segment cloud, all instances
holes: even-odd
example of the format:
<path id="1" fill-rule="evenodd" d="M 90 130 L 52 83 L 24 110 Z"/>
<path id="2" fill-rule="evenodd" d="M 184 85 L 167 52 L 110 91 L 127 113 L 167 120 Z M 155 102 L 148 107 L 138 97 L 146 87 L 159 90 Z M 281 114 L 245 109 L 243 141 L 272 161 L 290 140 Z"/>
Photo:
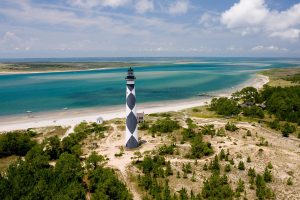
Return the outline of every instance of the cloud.
<path id="1" fill-rule="evenodd" d="M 216 28 L 220 27 L 220 17 L 218 13 L 210 12 L 206 12 L 200 16 L 199 20 L 199 24 L 207 28 L 212 28 L 216 29 Z"/>
<path id="2" fill-rule="evenodd" d="M 10 31 L 6 31 L 0 40 L 0 50 L 26 50 L 26 51 L 30 50 L 35 42 L 37 42 L 37 39 L 32 38 L 26 39 L 26 40 L 18 36 L 15 32 Z"/>
<path id="3" fill-rule="evenodd" d="M 227 51 L 238 52 L 243 51 L 243 48 L 240 47 L 230 46 L 226 48 Z"/>
<path id="4" fill-rule="evenodd" d="M 255 52 L 264 51 L 270 51 L 274 52 L 281 51 L 287 51 L 287 49 L 285 48 L 281 48 L 273 45 L 269 46 L 257 45 L 259 46 L 256 46 L 252 48 L 251 47 L 251 51 L 257 51 Z"/>
<path id="5" fill-rule="evenodd" d="M 151 11 L 155 10 L 154 9 L 154 4 L 152 0 L 137 0 L 136 5 L 135 3 L 135 8 L 137 12 L 141 14 L 144 13 Z"/>
<path id="6" fill-rule="evenodd" d="M 50 26 L 57 28 L 61 26 L 68 32 L 72 32 L 72 29 L 85 30 L 88 28 L 92 28 L 94 30 L 101 31 L 109 33 L 113 33 L 115 35 L 124 35 L 128 34 L 133 35 L 144 35 L 149 33 L 145 30 L 137 29 L 127 23 L 123 21 L 125 20 L 102 15 L 91 13 L 93 12 L 79 14 L 71 10 L 58 9 L 50 7 L 43 7 L 28 3 L 24 3 L 26 1 L 21 1 L 22 3 L 14 3 L 13 7 L 7 8 L 0 8 L 0 15 L 2 14 L 11 20 L 14 19 L 22 24 L 26 23 L 30 26 L 41 26 L 45 25 Z M 66 29 L 64 28 L 69 27 Z"/>
<path id="7" fill-rule="evenodd" d="M 271 37 L 279 37 L 283 39 L 294 39 L 299 38 L 300 12 L 300 3 L 294 5 L 288 9 L 284 11 L 270 10 L 267 6 L 265 0 L 240 0 L 239 2 L 234 4 L 231 8 L 222 13 L 221 17 L 221 21 L 227 28 L 240 31 L 242 35 L 245 35 L 253 33 L 258 33 L 262 32 L 266 34 Z"/>
<path id="8" fill-rule="evenodd" d="M 279 37 L 283 39 L 295 39 L 299 38 L 300 32 L 300 30 L 298 29 L 291 29 L 284 31 L 274 32 L 269 35 L 272 37 Z"/>
<path id="9" fill-rule="evenodd" d="M 239 3 L 235 3 L 230 9 L 226 11 L 222 14 L 221 19 L 222 23 L 226 25 L 228 28 L 243 27 L 246 25 L 249 26 L 254 26 L 263 23 L 268 14 L 268 10 L 266 8 L 264 4 L 264 0 L 240 0 L 240 2 Z"/>
<path id="10" fill-rule="evenodd" d="M 169 13 L 174 14 L 183 14 L 187 12 L 189 7 L 189 1 L 187 0 L 177 0 L 177 1 L 170 5 L 169 9 Z"/>
<path id="11" fill-rule="evenodd" d="M 105 7 L 110 7 L 114 8 L 126 5 L 127 4 L 131 1 L 129 0 L 67 0 L 67 3 L 72 6 L 89 9 L 96 7 L 100 7 L 98 6 Z"/>

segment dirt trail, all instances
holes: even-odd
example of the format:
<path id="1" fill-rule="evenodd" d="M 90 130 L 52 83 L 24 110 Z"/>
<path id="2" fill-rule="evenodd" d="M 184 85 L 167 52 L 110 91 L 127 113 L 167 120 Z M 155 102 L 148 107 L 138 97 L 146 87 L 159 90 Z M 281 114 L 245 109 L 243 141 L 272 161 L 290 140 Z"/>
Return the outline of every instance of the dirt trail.
<path id="1" fill-rule="evenodd" d="M 128 187 L 132 193 L 134 198 L 134 199 L 139 200 L 141 199 L 140 195 L 136 190 L 134 186 L 130 181 L 128 174 L 126 171 L 129 165 L 131 164 L 132 160 L 131 158 L 134 157 L 134 151 L 127 150 L 125 149 L 123 156 L 119 157 L 116 157 L 115 154 L 120 153 L 121 149 L 123 145 L 123 139 L 122 137 L 118 137 L 118 135 L 123 135 L 118 129 L 116 125 L 114 124 L 110 124 L 113 130 L 112 131 L 107 137 L 104 142 L 100 144 L 99 148 L 96 150 L 99 154 L 107 156 L 108 159 L 107 166 L 111 167 L 118 170 L 121 177 Z"/>

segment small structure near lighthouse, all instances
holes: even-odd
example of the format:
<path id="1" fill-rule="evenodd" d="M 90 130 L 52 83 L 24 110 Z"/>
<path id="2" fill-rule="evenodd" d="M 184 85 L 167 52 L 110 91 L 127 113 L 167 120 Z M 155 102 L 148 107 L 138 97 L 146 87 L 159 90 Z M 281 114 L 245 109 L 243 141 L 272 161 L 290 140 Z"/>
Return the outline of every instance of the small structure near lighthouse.
<path id="1" fill-rule="evenodd" d="M 138 125 L 136 110 L 136 104 L 135 83 L 135 78 L 133 70 L 130 66 L 127 75 L 125 79 L 126 81 L 126 125 L 125 146 L 128 148 L 135 148 L 139 146 L 138 136 L 138 132 L 137 123 Z"/>

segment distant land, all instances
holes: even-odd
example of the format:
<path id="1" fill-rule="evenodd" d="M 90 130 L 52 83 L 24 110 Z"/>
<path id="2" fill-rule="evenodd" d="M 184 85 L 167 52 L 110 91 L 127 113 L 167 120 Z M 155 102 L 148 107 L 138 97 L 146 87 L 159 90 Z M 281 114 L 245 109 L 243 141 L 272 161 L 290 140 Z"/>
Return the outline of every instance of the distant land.
<path id="1" fill-rule="evenodd" d="M 256 62 L 264 63 L 275 62 L 279 62 L 287 60 L 291 63 L 290 67 L 294 67 L 296 62 L 300 66 L 299 58 L 284 58 L 278 57 L 276 58 L 260 57 L 195 57 L 72 57 L 68 58 L 0 58 L 0 73 L 12 73 L 43 72 L 55 72 L 72 71 L 91 70 L 108 68 L 112 68 L 146 66 L 151 66 L 163 64 L 163 65 L 200 63 L 223 62 L 231 63 L 232 62 L 246 62 L 250 64 L 252 63 L 257 64 Z"/>

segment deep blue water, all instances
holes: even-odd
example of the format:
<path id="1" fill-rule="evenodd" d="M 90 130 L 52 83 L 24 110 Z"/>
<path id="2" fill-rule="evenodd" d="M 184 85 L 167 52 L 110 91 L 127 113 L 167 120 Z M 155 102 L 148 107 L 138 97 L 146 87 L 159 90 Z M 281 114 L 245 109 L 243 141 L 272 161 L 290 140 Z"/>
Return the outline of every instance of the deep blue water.
<path id="1" fill-rule="evenodd" d="M 157 101 L 162 100 L 171 100 L 184 99 L 194 97 L 198 94 L 206 92 L 212 92 L 232 87 L 242 83 L 247 80 L 258 71 L 271 68 L 291 67 L 300 66 L 300 59 L 272 58 L 72 58 L 50 59 L 35 59 L 24 60 L 31 62 L 39 62 L 43 61 L 56 62 L 95 62 L 110 61 L 133 62 L 159 62 L 162 64 L 143 67 L 134 67 L 135 73 L 137 78 L 136 83 L 136 90 L 138 103 Z M 103 106 L 117 105 L 124 104 L 125 98 L 125 82 L 126 68 L 111 69 L 91 71 L 69 72 L 31 74 L 5 75 L 0 75 L 0 115 L 7 115 L 20 114 L 25 113 L 28 109 L 34 112 L 53 111 L 60 110 L 66 107 L 70 109 Z M 7 61 L 19 61 L 17 60 L 4 60 Z"/>

